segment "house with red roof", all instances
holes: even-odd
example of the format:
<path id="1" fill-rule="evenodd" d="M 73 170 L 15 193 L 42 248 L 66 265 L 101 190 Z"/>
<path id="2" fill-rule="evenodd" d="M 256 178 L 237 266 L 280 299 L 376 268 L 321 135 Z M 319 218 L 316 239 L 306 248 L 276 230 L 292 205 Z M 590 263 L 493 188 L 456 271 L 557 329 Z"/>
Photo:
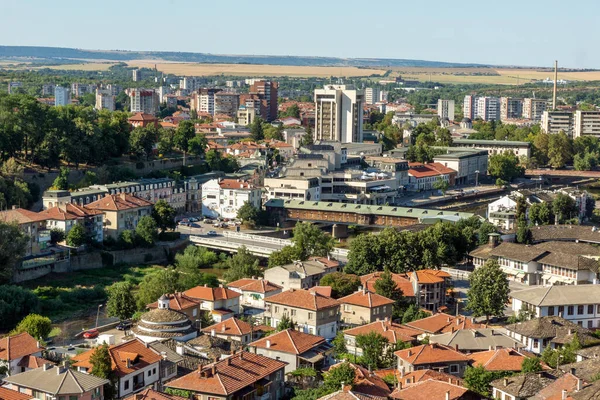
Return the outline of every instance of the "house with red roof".
<path id="1" fill-rule="evenodd" d="M 195 398 L 227 400 L 240 399 L 280 399 L 284 397 L 284 374 L 285 362 L 249 352 L 241 351 L 236 354 L 214 363 L 199 367 L 198 370 L 171 381 L 166 384 L 168 388 L 185 390 L 193 393 Z"/>
<path id="2" fill-rule="evenodd" d="M 200 305 L 201 301 L 190 297 L 181 292 L 177 292 L 173 294 L 165 294 L 169 301 L 169 309 L 180 312 L 186 315 L 190 321 L 194 321 L 199 318 L 201 310 Z M 145 305 L 149 309 L 159 309 L 158 301 Z"/>
<path id="3" fill-rule="evenodd" d="M 392 307 L 396 301 L 367 290 L 363 287 L 354 293 L 337 300 L 341 303 L 341 322 L 346 325 L 351 326 L 367 324 L 382 319 L 387 319 L 392 317 Z"/>
<path id="4" fill-rule="evenodd" d="M 7 368 L 7 375 L 9 376 L 23 372 L 30 369 L 39 363 L 40 366 L 47 363 L 46 360 L 41 359 L 42 352 L 44 349 L 40 344 L 40 342 L 29 334 L 25 332 L 17 335 L 10 335 L 0 339 L 0 365 L 5 365 Z"/>
<path id="5" fill-rule="evenodd" d="M 249 203 L 257 209 L 260 209 L 262 205 L 262 194 L 261 189 L 250 182 L 239 179 L 223 179 L 219 178 L 210 180 L 202 185 L 202 212 L 204 216 L 215 218 L 219 217 L 235 219 L 239 210 L 245 203 Z"/>
<path id="6" fill-rule="evenodd" d="M 43 216 L 38 213 L 21 208 L 13 207 L 11 210 L 0 211 L 0 221 L 7 223 L 16 223 L 22 231 L 26 234 L 25 237 L 29 240 L 25 249 L 25 256 L 29 256 L 33 254 L 37 254 L 48 246 L 50 239 L 50 232 L 46 228 L 46 221 Z"/>
<path id="7" fill-rule="evenodd" d="M 188 400 L 188 398 L 174 395 L 157 391 L 151 388 L 148 388 L 140 392 L 125 398 L 124 400 Z"/>
<path id="8" fill-rule="evenodd" d="M 252 315 L 261 314 L 265 311 L 265 298 L 282 292 L 282 286 L 273 283 L 266 279 L 260 278 L 244 278 L 227 284 L 228 288 L 241 294 L 240 303 L 244 314 Z"/>
<path id="9" fill-rule="evenodd" d="M 220 322 L 233 317 L 235 315 L 240 313 L 240 300 L 241 294 L 230 289 L 221 286 L 217 288 L 211 288 L 206 285 L 192 288 L 184 292 L 184 295 L 199 302 L 201 311 L 209 312 L 211 314 L 214 321 Z"/>
<path id="10" fill-rule="evenodd" d="M 104 214 L 101 210 L 89 209 L 87 207 L 71 203 L 67 203 L 48 208 L 42 211 L 38 214 L 47 221 L 46 224 L 47 229 L 60 229 L 67 235 L 75 225 L 82 225 L 91 239 L 95 241 L 101 243 L 104 238 L 103 232 L 104 226 Z"/>
<path id="11" fill-rule="evenodd" d="M 154 125 L 154 126 L 158 127 L 158 119 L 153 115 L 141 112 L 136 112 L 132 117 L 128 118 L 128 122 L 135 128 L 140 127 L 146 127 L 150 125 Z"/>
<path id="12" fill-rule="evenodd" d="M 151 385 L 167 381 L 177 375 L 177 365 L 166 361 L 161 364 L 163 358 L 161 354 L 150 346 L 139 339 L 134 339 L 127 342 L 111 346 L 109 348 L 112 370 L 118 379 L 117 384 L 117 393 L 115 397 L 120 398 L 136 393 Z M 94 348 L 71 358 L 73 362 L 72 366 L 78 371 L 88 374 L 91 372 L 92 366 L 90 359 L 95 350 Z"/>
<path id="13" fill-rule="evenodd" d="M 429 379 L 403 388 L 399 386 L 390 396 L 391 399 L 406 400 L 430 400 L 439 398 L 441 400 L 480 400 L 481 396 L 469 390 L 465 387 L 454 383 L 433 379 Z"/>
<path id="14" fill-rule="evenodd" d="M 385 381 L 375 373 L 359 365 L 352 363 L 347 363 L 355 371 L 355 377 L 352 383 L 352 391 L 360 395 L 366 396 L 370 399 L 376 400 L 377 399 L 387 399 L 391 393 L 391 391 Z M 339 363 L 330 367 L 329 372 L 330 372 L 344 363 Z"/>
<path id="15" fill-rule="evenodd" d="M 28 394 L 22 393 L 16 390 L 12 390 L 8 388 L 4 387 L 0 387 L 0 400 L 31 400 L 35 399 L 32 394 Z"/>
<path id="16" fill-rule="evenodd" d="M 269 297 L 265 299 L 266 309 L 264 315 L 265 324 L 275 328 L 283 318 L 285 316 L 294 321 L 298 330 L 302 332 L 320 336 L 330 339 L 334 338 L 337 334 L 340 303 L 336 300 L 322 295 L 316 292 L 302 289 L 291 289 Z"/>
<path id="17" fill-rule="evenodd" d="M 291 329 L 286 329 L 256 341 L 249 344 L 250 351 L 272 359 L 280 360 L 286 362 L 285 373 L 287 374 L 292 372 L 299 368 L 311 368 L 319 370 L 329 365 L 332 361 L 333 347 L 323 337 L 305 333 Z"/>
<path id="18" fill-rule="evenodd" d="M 451 186 L 455 186 L 457 171 L 451 169 L 440 163 L 425 163 L 411 162 L 409 165 L 409 190 L 417 191 L 426 190 L 434 190 L 434 185 L 438 180 L 442 180 L 446 182 Z"/>
<path id="19" fill-rule="evenodd" d="M 422 331 L 422 333 L 419 337 L 420 340 L 431 335 L 454 332 L 458 330 L 467 329 L 471 329 L 486 328 L 485 324 L 476 323 L 473 318 L 460 315 L 454 316 L 443 313 L 437 313 L 428 317 L 407 323 L 405 325 L 410 328 Z"/>
<path id="20" fill-rule="evenodd" d="M 417 343 L 418 336 L 422 334 L 422 331 L 408 327 L 404 325 L 395 323 L 391 321 L 390 317 L 367 324 L 348 329 L 343 331 L 345 341 L 348 353 L 360 356 L 363 354 L 363 349 L 357 346 L 356 345 L 356 337 L 359 335 L 364 335 L 373 332 L 380 334 L 388 340 L 390 348 L 394 348 L 397 343 Z"/>
<path id="21" fill-rule="evenodd" d="M 91 211 L 89 212 L 99 211 L 104 214 L 104 235 L 117 239 L 121 232 L 125 230 L 134 230 L 137 226 L 139 219 L 144 216 L 151 215 L 153 204 L 149 201 L 124 193 L 119 194 L 107 195 L 87 205 L 86 209 Z"/>
<path id="22" fill-rule="evenodd" d="M 398 371 L 411 372 L 422 369 L 432 369 L 448 373 L 457 376 L 462 377 L 470 361 L 468 356 L 450 347 L 433 343 L 435 344 L 427 344 L 397 351 L 394 353 L 398 360 Z"/>
<path id="23" fill-rule="evenodd" d="M 501 348 L 486 351 L 482 351 L 471 353 L 469 356 L 471 360 L 472 366 L 477 367 L 481 366 L 488 371 L 509 371 L 517 373 L 522 372 L 522 365 L 524 360 L 528 358 L 534 358 L 535 355 L 526 351 L 509 348 Z"/>
<path id="24" fill-rule="evenodd" d="M 207 327 L 202 327 L 202 332 L 207 335 L 229 341 L 235 341 L 245 345 L 258 338 L 263 335 L 263 331 L 251 324 L 247 322 L 234 317 L 235 318 L 230 318 Z"/>

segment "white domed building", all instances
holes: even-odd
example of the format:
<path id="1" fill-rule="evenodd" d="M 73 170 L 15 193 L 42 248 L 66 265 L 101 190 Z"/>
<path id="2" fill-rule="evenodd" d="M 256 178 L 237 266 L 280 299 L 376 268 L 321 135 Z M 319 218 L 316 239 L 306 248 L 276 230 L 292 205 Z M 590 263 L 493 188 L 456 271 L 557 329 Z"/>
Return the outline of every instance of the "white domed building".
<path id="1" fill-rule="evenodd" d="M 154 309 L 143 314 L 137 324 L 132 330 L 135 337 L 147 343 L 171 339 L 178 341 L 184 342 L 194 338 L 198 335 L 198 331 L 193 327 L 192 323 L 185 314 L 169 309 L 169 298 L 163 294 L 158 301 L 158 308 Z"/>

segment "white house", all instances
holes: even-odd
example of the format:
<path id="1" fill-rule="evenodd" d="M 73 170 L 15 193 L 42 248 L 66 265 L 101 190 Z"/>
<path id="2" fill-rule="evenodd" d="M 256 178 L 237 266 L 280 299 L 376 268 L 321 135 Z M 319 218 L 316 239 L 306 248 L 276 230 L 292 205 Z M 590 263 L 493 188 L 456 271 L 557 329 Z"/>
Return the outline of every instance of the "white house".
<path id="1" fill-rule="evenodd" d="M 499 199 L 488 204 L 487 217 L 491 223 L 503 229 L 508 230 L 515 228 L 516 214 L 516 206 L 517 202 L 511 196 L 504 196 Z"/>
<path id="2" fill-rule="evenodd" d="M 282 287 L 262 278 L 255 279 L 253 278 L 244 278 L 227 284 L 227 288 L 242 294 L 240 304 L 243 309 L 244 314 L 254 315 L 263 313 L 265 309 L 265 298 L 282 292 Z"/>
<path id="3" fill-rule="evenodd" d="M 261 207 L 261 189 L 248 182 L 234 179 L 213 179 L 202 185 L 202 214 L 209 217 L 236 218 L 239 209 L 247 202 L 251 203 L 258 211 Z"/>

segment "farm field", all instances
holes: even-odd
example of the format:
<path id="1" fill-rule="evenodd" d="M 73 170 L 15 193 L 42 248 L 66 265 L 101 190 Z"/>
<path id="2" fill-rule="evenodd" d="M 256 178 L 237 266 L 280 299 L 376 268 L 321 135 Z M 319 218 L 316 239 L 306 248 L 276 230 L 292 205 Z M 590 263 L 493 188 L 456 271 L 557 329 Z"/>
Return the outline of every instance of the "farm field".
<path id="1" fill-rule="evenodd" d="M 103 63 L 95 62 L 89 62 L 91 63 L 72 64 L 68 64 L 45 66 L 42 65 L 34 68 L 35 69 L 39 69 L 46 68 L 60 70 L 70 70 L 93 71 L 103 71 L 107 70 L 116 63 L 108 62 L 110 63 L 102 62 Z"/>

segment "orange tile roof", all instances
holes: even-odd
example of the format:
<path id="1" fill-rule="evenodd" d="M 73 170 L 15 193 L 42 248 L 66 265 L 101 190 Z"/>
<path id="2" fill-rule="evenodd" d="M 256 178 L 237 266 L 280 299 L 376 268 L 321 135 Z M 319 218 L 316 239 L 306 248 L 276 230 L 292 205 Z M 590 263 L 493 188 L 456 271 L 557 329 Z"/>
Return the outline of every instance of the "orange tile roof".
<path id="1" fill-rule="evenodd" d="M 444 277 L 435 274 L 431 272 L 435 272 L 437 271 L 429 270 L 418 270 L 411 273 L 416 275 L 419 284 L 430 284 L 441 283 L 445 281 Z"/>
<path id="2" fill-rule="evenodd" d="M 86 207 L 91 210 L 112 211 L 117 211 L 147 207 L 152 207 L 152 203 L 143 199 L 123 193 L 119 194 L 109 195 L 87 205 Z"/>
<path id="3" fill-rule="evenodd" d="M 524 359 L 531 357 L 514 349 L 503 348 L 503 349 L 492 350 L 472 353 L 469 356 L 472 361 L 473 366 L 482 366 L 489 371 L 508 371 L 521 372 L 522 363 Z"/>
<path id="4" fill-rule="evenodd" d="M 323 296 L 321 294 L 302 289 L 289 289 L 289 290 L 269 297 L 265 299 L 265 302 L 276 304 L 285 305 L 292 307 L 313 310 L 319 310 L 339 306 L 339 302 L 337 300 Z"/>
<path id="5" fill-rule="evenodd" d="M 271 282 L 267 280 L 261 279 L 242 279 L 229 283 L 227 286 L 236 288 L 245 291 L 260 293 L 267 293 L 275 291 L 282 289 L 282 287 Z"/>
<path id="6" fill-rule="evenodd" d="M 323 296 L 327 297 L 331 297 L 332 295 L 332 287 L 330 286 L 315 286 L 308 289 L 311 292 L 317 293 Z"/>
<path id="7" fill-rule="evenodd" d="M 299 355 L 304 353 L 316 347 L 325 342 L 325 338 L 318 336 L 305 333 L 290 329 L 286 329 L 286 330 L 273 334 L 249 344 L 249 346 L 253 346 L 259 348 L 269 349 L 273 351 L 277 351 Z M 269 342 L 269 347 L 267 347 L 267 342 Z"/>
<path id="8" fill-rule="evenodd" d="M 394 354 L 399 358 L 407 362 L 412 365 L 425 365 L 433 363 L 456 362 L 464 361 L 465 362 L 469 361 L 469 357 L 455 350 L 450 347 L 433 343 L 435 344 L 429 344 L 418 346 L 408 349 L 396 351 Z"/>
<path id="9" fill-rule="evenodd" d="M 355 372 L 355 376 L 352 388 L 353 391 L 359 393 L 371 396 L 386 398 L 390 395 L 391 391 L 383 379 L 365 368 L 352 363 L 348 363 Z M 344 363 L 339 363 L 330 367 L 329 371 L 338 367 Z"/>
<path id="10" fill-rule="evenodd" d="M 209 335 L 213 329 L 216 334 L 229 335 L 240 336 L 252 333 L 253 329 L 252 325 L 246 322 L 234 317 L 213 325 L 204 328 L 201 330 Z"/>
<path id="11" fill-rule="evenodd" d="M 394 300 L 388 298 L 372 292 L 365 290 L 360 290 L 352 294 L 338 299 L 339 302 L 343 304 L 349 304 L 362 307 L 371 308 L 386 305 L 394 304 Z"/>
<path id="12" fill-rule="evenodd" d="M 25 356 L 28 356 L 41 351 L 45 349 L 40 346 L 38 341 L 26 332 L 19 334 L 5 337 L 0 340 L 0 360 L 10 361 L 19 359 Z"/>
<path id="13" fill-rule="evenodd" d="M 386 319 L 386 320 L 375 321 L 369 324 L 363 325 L 350 329 L 344 331 L 343 333 L 346 335 L 354 336 L 367 334 L 371 332 L 376 332 L 387 338 L 389 343 L 394 344 L 399 341 L 404 342 L 412 342 L 423 332 L 403 325 L 394 323 Z"/>
<path id="14" fill-rule="evenodd" d="M 204 366 L 201 370 L 192 372 L 182 377 L 169 382 L 165 386 L 173 388 L 187 390 L 194 392 L 229 396 L 234 393 L 249 386 L 279 370 L 283 369 L 287 363 L 259 355 L 246 352 L 240 352 L 218 362 Z"/>
<path id="15" fill-rule="evenodd" d="M 563 389 L 567 393 L 574 393 L 577 389 L 579 379 L 574 375 L 570 373 L 566 373 L 545 387 L 537 393 L 535 397 L 536 399 L 551 400 L 561 400 Z M 595 398 L 599 397 L 597 393 Z"/>
<path id="16" fill-rule="evenodd" d="M 402 386 L 403 388 L 413 384 L 431 379 L 452 383 L 461 386 L 463 385 L 463 381 L 455 376 L 447 373 L 429 369 L 418 370 L 403 374 L 396 368 L 392 368 L 388 369 L 374 371 L 376 375 L 382 378 L 391 375 L 395 376 L 397 380 Z"/>
<path id="17" fill-rule="evenodd" d="M 173 395 L 157 391 L 151 388 L 147 388 L 147 389 L 132 395 L 128 397 L 124 398 L 124 400 L 187 400 L 187 398 Z"/>
<path id="18" fill-rule="evenodd" d="M 312 260 L 318 262 L 322 264 L 327 268 L 335 268 L 340 266 L 340 262 L 334 259 L 329 258 L 325 257 L 313 257 Z"/>
<path id="19" fill-rule="evenodd" d="M 193 298 L 189 297 L 183 293 L 177 293 L 173 294 L 166 294 L 169 299 L 169 309 L 177 311 L 181 311 L 186 310 L 190 308 L 194 308 L 199 306 L 199 302 Z M 158 301 L 146 305 L 146 307 L 150 309 L 158 308 Z"/>
<path id="20" fill-rule="evenodd" d="M 150 114 L 140 112 L 136 112 L 132 117 L 128 118 L 128 121 L 133 121 L 137 122 L 138 121 L 157 121 L 156 117 Z"/>
<path id="21" fill-rule="evenodd" d="M 437 163 L 432 163 L 424 164 L 416 162 L 409 162 L 409 168 L 408 173 L 418 179 L 420 178 L 436 176 L 445 175 L 456 174 L 456 171 L 446 167 L 441 164 Z"/>
<path id="22" fill-rule="evenodd" d="M 161 360 L 161 355 L 151 348 L 146 346 L 141 340 L 136 338 L 130 341 L 117 345 L 110 346 L 109 351 L 111 358 L 112 369 L 117 375 L 121 377 L 140 370 Z M 93 349 L 75 356 L 72 359 L 74 362 L 73 366 L 91 369 L 90 357 L 96 349 Z M 138 361 L 133 364 L 127 365 L 127 359 Z"/>
<path id="23" fill-rule="evenodd" d="M 252 188 L 252 185 L 248 182 L 246 182 L 234 179 L 223 179 L 219 182 L 219 186 L 223 189 L 248 189 Z"/>
<path id="24" fill-rule="evenodd" d="M 392 273 L 392 279 L 396 284 L 397 288 L 400 289 L 405 297 L 415 297 L 413 286 L 409 278 L 404 275 Z M 362 285 L 366 287 L 369 290 L 375 292 L 375 283 L 381 276 L 384 272 L 375 272 L 375 273 L 364 275 L 360 277 Z"/>
<path id="25" fill-rule="evenodd" d="M 34 212 L 25 209 L 19 208 L 4 211 L 0 211 L 0 221 L 2 221 L 10 223 L 15 222 L 18 224 L 24 224 L 43 221 L 45 220 L 44 216 Z"/>
<path id="26" fill-rule="evenodd" d="M 433 379 L 428 379 L 430 380 L 423 381 L 402 389 L 397 389 L 389 396 L 394 399 L 411 400 L 430 400 L 438 398 L 445 394 L 449 396 L 445 399 L 451 400 L 455 400 L 460 398 L 468 392 L 468 389 L 464 387 L 446 382 Z"/>
<path id="27" fill-rule="evenodd" d="M 427 333 L 440 333 L 453 332 L 459 329 L 469 329 L 484 328 L 485 325 L 476 323 L 470 318 L 463 316 L 452 316 L 448 314 L 440 313 L 436 313 L 429 317 L 407 323 L 406 325 L 415 329 L 419 329 Z"/>
<path id="28" fill-rule="evenodd" d="M 38 368 L 44 365 L 45 364 L 50 364 L 54 365 L 55 363 L 46 359 L 39 357 L 31 355 L 23 357 L 20 361 L 19 360 L 18 366 L 27 368 L 32 369 Z"/>
<path id="29" fill-rule="evenodd" d="M 221 287 L 215 288 L 211 288 L 205 285 L 206 286 L 198 286 L 190 289 L 184 292 L 185 295 L 191 298 L 195 299 L 199 299 L 207 301 L 211 301 L 237 298 L 241 296 L 241 294 L 229 289 Z"/>
<path id="30" fill-rule="evenodd" d="M 0 386 L 0 400 L 27 400 L 34 399 L 33 395 L 28 395 L 15 390 L 13 390 L 3 387 Z"/>
<path id="31" fill-rule="evenodd" d="M 64 207 L 60 206 L 56 206 L 42 211 L 39 214 L 46 220 L 58 220 L 62 221 L 83 219 L 87 217 L 91 217 L 102 214 L 100 210 L 89 209 L 83 206 L 80 206 L 75 204 L 67 203 Z"/>

